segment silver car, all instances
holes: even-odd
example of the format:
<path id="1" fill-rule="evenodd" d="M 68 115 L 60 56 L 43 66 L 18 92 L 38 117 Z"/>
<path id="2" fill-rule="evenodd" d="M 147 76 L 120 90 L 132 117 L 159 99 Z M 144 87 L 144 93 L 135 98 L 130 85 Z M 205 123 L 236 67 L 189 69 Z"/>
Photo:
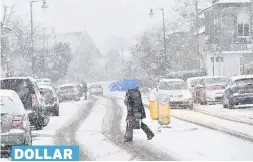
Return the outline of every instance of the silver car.
<path id="1" fill-rule="evenodd" d="M 80 98 L 79 92 L 75 85 L 70 84 L 66 84 L 61 86 L 60 87 L 58 93 L 58 97 L 60 102 L 68 100 L 72 100 L 79 101 L 81 97 Z"/>
<path id="2" fill-rule="evenodd" d="M 28 115 L 18 95 L 15 91 L 11 90 L 0 90 L 0 94 L 1 116 L 1 155 L 5 153 L 9 154 L 11 151 L 11 146 L 16 145 L 32 145 L 32 138 L 30 124 L 29 120 Z"/>

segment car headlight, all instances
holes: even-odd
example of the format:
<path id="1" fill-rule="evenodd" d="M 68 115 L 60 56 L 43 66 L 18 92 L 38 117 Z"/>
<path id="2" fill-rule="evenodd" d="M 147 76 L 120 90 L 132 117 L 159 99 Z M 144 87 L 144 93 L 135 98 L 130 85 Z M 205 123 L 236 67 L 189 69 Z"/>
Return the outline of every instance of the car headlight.
<path id="1" fill-rule="evenodd" d="M 192 95 L 189 91 L 185 93 L 183 97 L 183 99 L 189 100 L 187 99 L 192 99 Z"/>
<path id="2" fill-rule="evenodd" d="M 168 104 L 170 100 L 170 96 L 164 93 L 160 94 L 158 94 L 157 99 L 160 104 Z"/>

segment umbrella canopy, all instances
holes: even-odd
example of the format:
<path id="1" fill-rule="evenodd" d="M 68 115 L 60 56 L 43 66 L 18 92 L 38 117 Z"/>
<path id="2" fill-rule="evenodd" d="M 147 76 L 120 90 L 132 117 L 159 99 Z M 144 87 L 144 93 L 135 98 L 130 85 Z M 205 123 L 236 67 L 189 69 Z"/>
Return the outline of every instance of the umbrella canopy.
<path id="1" fill-rule="evenodd" d="M 109 87 L 110 91 L 126 91 L 130 89 L 134 89 L 138 87 L 139 87 L 139 81 L 135 79 L 122 79 L 116 82 L 113 82 Z"/>

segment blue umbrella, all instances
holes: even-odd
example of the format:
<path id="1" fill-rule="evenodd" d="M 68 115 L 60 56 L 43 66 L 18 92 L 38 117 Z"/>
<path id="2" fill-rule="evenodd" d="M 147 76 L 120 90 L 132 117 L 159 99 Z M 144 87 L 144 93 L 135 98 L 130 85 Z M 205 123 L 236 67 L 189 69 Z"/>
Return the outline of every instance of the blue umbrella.
<path id="1" fill-rule="evenodd" d="M 138 87 L 139 87 L 139 81 L 135 79 L 121 79 L 120 81 L 116 82 L 115 83 L 110 85 L 109 87 L 110 91 L 126 91 L 130 89 L 134 89 Z"/>

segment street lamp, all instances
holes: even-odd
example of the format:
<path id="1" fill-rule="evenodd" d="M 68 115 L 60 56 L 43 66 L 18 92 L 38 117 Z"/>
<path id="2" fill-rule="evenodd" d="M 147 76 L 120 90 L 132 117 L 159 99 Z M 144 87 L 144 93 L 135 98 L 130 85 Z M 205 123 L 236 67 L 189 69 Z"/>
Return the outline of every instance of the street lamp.
<path id="1" fill-rule="evenodd" d="M 47 8 L 47 5 L 45 0 L 31 0 L 30 3 L 30 9 L 31 25 L 31 46 L 32 62 L 32 74 L 34 77 L 34 66 L 35 58 L 33 49 L 34 45 L 33 38 L 33 31 L 34 33 L 33 28 L 33 3 L 38 2 L 43 2 L 42 7 L 42 8 L 46 9 L 44 8 Z"/>
<path id="2" fill-rule="evenodd" d="M 163 39 L 164 47 L 164 57 L 165 63 L 167 63 L 167 59 L 166 44 L 166 34 L 165 30 L 166 32 L 165 25 L 164 10 L 163 8 L 155 8 L 151 9 L 149 14 L 152 18 L 154 14 L 153 10 L 155 10 L 153 9 L 158 10 L 162 12 L 163 26 L 163 37 L 164 41 Z"/>

